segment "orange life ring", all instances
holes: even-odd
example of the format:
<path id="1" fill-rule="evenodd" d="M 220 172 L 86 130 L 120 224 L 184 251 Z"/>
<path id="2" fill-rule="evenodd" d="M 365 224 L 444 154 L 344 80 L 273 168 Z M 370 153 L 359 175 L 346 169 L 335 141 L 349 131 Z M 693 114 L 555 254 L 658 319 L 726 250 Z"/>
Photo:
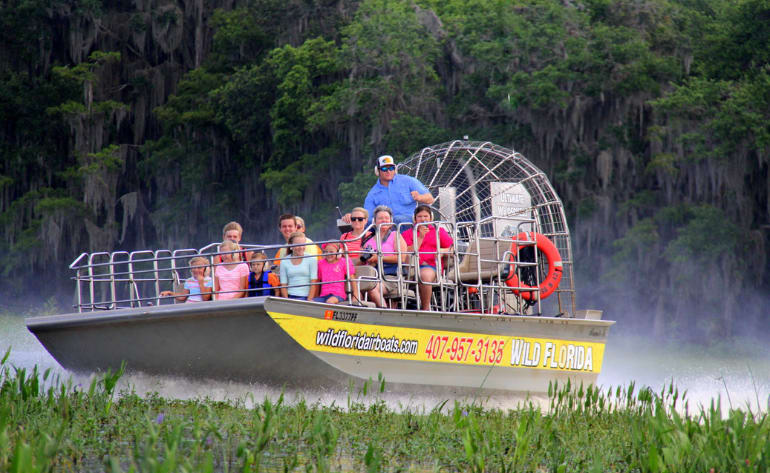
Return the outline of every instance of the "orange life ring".
<path id="1" fill-rule="evenodd" d="M 537 300 L 536 292 L 523 289 L 536 289 L 533 287 L 525 284 L 521 284 L 515 267 L 516 256 L 520 247 L 532 246 L 532 243 L 527 243 L 521 244 L 520 241 L 535 241 L 534 246 L 546 257 L 548 264 L 548 273 L 538 288 L 541 299 L 549 297 L 557 288 L 561 280 L 563 268 L 561 256 L 553 242 L 544 235 L 533 232 L 522 232 L 513 238 L 510 261 L 512 262 L 508 279 L 506 280 L 506 284 L 510 287 L 525 288 L 512 291 L 526 300 Z"/>

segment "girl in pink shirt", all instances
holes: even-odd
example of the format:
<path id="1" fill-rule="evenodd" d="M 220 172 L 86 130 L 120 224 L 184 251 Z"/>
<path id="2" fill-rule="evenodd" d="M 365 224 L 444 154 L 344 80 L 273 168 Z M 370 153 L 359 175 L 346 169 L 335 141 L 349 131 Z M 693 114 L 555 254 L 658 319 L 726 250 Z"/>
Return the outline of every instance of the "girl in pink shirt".
<path id="1" fill-rule="evenodd" d="M 335 304 L 346 299 L 345 282 L 349 277 L 355 276 L 355 271 L 352 260 L 341 257 L 339 250 L 340 244 L 336 242 L 330 242 L 325 245 L 323 251 L 323 259 L 318 261 L 318 278 L 322 283 L 319 297 L 314 298 L 314 301 Z M 354 280 L 352 283 L 352 294 L 357 294 L 357 288 Z M 346 261 L 348 266 L 346 271 Z"/>
<path id="2" fill-rule="evenodd" d="M 240 298 L 245 297 L 248 284 L 249 269 L 246 263 L 240 262 L 240 253 L 235 253 L 240 251 L 239 245 L 231 240 L 226 240 L 219 246 L 219 251 L 224 253 L 221 255 L 222 263 L 216 266 L 214 281 L 217 300 L 223 300 Z"/>

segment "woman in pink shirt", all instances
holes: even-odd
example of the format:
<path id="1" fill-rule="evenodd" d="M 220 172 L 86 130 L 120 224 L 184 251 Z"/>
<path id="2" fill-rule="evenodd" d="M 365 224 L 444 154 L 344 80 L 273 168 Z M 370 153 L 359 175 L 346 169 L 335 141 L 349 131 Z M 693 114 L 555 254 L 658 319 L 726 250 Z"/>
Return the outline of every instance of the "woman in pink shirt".
<path id="1" fill-rule="evenodd" d="M 449 250 L 453 244 L 453 239 L 443 228 L 439 228 L 437 233 L 435 225 L 425 224 L 433 219 L 431 208 L 425 205 L 418 205 L 414 213 L 414 227 L 404 232 L 402 236 L 407 246 L 407 251 L 414 251 L 415 247 L 418 248 L 420 272 L 419 286 L 421 305 L 421 310 L 430 310 L 430 298 L 432 290 L 432 286 L 423 282 L 435 282 L 437 278 L 437 266 L 436 257 L 438 253 L 443 253 Z"/>
<path id="2" fill-rule="evenodd" d="M 382 258 L 382 264 L 383 274 L 379 276 L 384 280 L 385 284 L 382 284 L 382 295 L 398 292 L 398 285 L 396 279 L 399 266 L 399 262 L 406 263 L 408 257 L 406 244 L 396 230 L 396 226 L 392 224 L 392 210 L 386 206 L 378 206 L 373 213 L 374 221 L 380 236 L 369 239 L 362 247 L 364 254 L 361 258 L 368 257 L 365 262 L 370 265 L 379 267 L 378 259 Z M 373 289 L 368 292 L 370 299 L 380 307 L 385 307 L 385 303 L 380 297 L 380 282 Z M 395 300 L 391 299 L 391 305 L 395 308 Z M 396 276 L 388 279 L 384 276 Z"/>
<path id="3" fill-rule="evenodd" d="M 240 261 L 240 249 L 238 244 L 230 240 L 226 240 L 218 247 L 221 253 L 222 263 L 216 266 L 214 273 L 214 282 L 217 300 L 223 300 L 240 298 L 245 297 L 248 284 L 249 269 L 247 264 Z"/>

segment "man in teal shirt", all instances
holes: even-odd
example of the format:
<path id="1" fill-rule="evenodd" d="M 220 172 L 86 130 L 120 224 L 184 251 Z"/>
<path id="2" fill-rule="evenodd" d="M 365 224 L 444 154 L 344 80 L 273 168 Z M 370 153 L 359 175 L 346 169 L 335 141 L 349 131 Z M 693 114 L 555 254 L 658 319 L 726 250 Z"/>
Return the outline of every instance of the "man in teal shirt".
<path id="1" fill-rule="evenodd" d="M 364 207 L 368 210 L 370 217 L 373 216 L 374 209 L 380 205 L 388 206 L 393 212 L 393 223 L 411 223 L 413 219 L 413 213 L 417 203 L 429 205 L 436 201 L 429 191 L 420 181 L 413 177 L 405 175 L 398 175 L 393 157 L 389 155 L 383 155 L 378 158 L 376 172 L 379 178 L 366 197 Z"/>

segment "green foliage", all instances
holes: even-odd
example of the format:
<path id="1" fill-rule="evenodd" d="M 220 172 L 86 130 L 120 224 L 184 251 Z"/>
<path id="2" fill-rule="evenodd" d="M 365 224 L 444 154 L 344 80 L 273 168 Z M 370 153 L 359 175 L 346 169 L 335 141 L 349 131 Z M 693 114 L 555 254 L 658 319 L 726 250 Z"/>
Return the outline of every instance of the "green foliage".
<path id="1" fill-rule="evenodd" d="M 203 127 L 212 125 L 216 114 L 211 103 L 209 94 L 221 84 L 222 74 L 213 73 L 203 68 L 191 70 L 178 85 L 177 93 L 169 98 L 165 105 L 156 108 L 154 112 L 170 133 L 178 133 L 192 127 Z"/>
<path id="2" fill-rule="evenodd" d="M 82 166 L 79 170 L 82 175 L 100 175 L 106 172 L 115 172 L 120 170 L 123 165 L 123 161 L 119 155 L 119 146 L 115 145 L 110 145 L 96 153 L 89 153 L 86 165 Z"/>
<path id="3" fill-rule="evenodd" d="M 355 21 L 342 29 L 344 39 L 341 57 L 352 65 L 357 65 L 354 76 L 361 77 L 372 77 L 376 75 L 394 75 L 386 79 L 405 83 L 414 80 L 437 79 L 435 73 L 430 66 L 438 54 L 438 45 L 436 40 L 419 21 L 414 8 L 409 2 L 395 2 L 387 0 L 368 0 L 361 3 L 356 13 Z M 394 77 L 398 74 L 403 77 Z"/>
<path id="4" fill-rule="evenodd" d="M 46 197 L 38 200 L 35 207 L 35 211 L 42 215 L 50 215 L 62 212 L 65 212 L 74 216 L 85 216 L 87 213 L 83 202 L 79 201 L 67 196 L 68 197 Z"/>
<path id="5" fill-rule="evenodd" d="M 328 149 L 323 151 L 318 155 L 303 155 L 297 160 L 282 169 L 270 169 L 263 172 L 261 177 L 265 183 L 266 187 L 274 192 L 281 207 L 286 208 L 291 207 L 301 202 L 304 190 L 317 181 L 317 176 L 326 175 L 329 169 L 329 155 L 335 154 L 335 150 Z"/>
<path id="6" fill-rule="evenodd" d="M 621 238 L 615 241 L 613 245 L 616 251 L 612 258 L 617 262 L 632 262 L 632 265 L 641 264 L 643 261 L 648 260 L 647 255 L 654 250 L 660 240 L 660 236 L 658 232 L 658 228 L 653 219 L 643 219 L 635 225 Z M 638 273 L 639 269 L 635 268 L 636 269 L 625 273 L 630 274 Z"/>
<path id="7" fill-rule="evenodd" d="M 13 369 L 8 364 L 8 351 L 0 364 L 0 468 L 4 471 L 50 471 L 101 464 L 106 471 L 167 471 L 210 472 L 226 466 L 231 471 L 386 471 L 395 470 L 500 471 L 709 471 L 765 471 L 770 464 L 770 427 L 766 414 L 738 408 L 723 409 L 719 399 L 692 410 L 687 395 L 671 384 L 657 391 L 635 385 L 607 387 L 552 383 L 541 407 L 528 402 L 515 409 L 504 410 L 457 402 L 445 410 L 446 400 L 431 410 L 416 408 L 391 409 L 380 399 L 361 397 L 349 401 L 347 409 L 298 401 L 288 405 L 281 396 L 244 406 L 244 400 L 225 401 L 164 399 L 153 393 L 142 397 L 128 390 L 114 396 L 122 371 L 96 378 L 84 389 L 37 370 Z"/>
<path id="8" fill-rule="evenodd" d="M 119 61 L 121 57 L 120 52 L 93 51 L 89 56 L 88 61 L 80 63 L 74 66 L 59 66 L 53 68 L 53 73 L 64 79 L 69 80 L 76 83 L 80 83 L 92 81 L 97 78 L 96 69 L 106 64 Z"/>
<path id="9" fill-rule="evenodd" d="M 380 134 L 391 127 L 390 118 L 395 114 L 406 112 L 415 116 L 420 116 L 436 107 L 438 78 L 433 65 L 439 53 L 439 43 L 419 20 L 415 9 L 407 2 L 394 2 L 383 0 L 367 0 L 360 4 L 353 22 L 341 30 L 343 38 L 338 61 L 347 67 L 347 79 L 342 81 L 324 97 L 313 105 L 313 123 L 316 127 L 323 123 L 335 126 L 354 124 L 365 129 L 367 133 Z"/>
<path id="10" fill-rule="evenodd" d="M 236 70 L 225 84 L 213 91 L 217 121 L 225 126 L 232 135 L 233 139 L 254 152 L 264 154 L 264 145 L 262 141 L 270 139 L 270 131 L 271 119 L 269 111 L 272 104 L 277 83 L 272 70 L 266 66 L 251 66 Z"/>
<path id="11" fill-rule="evenodd" d="M 0 273 L 6 284 L 17 290 L 24 288 L 25 280 L 20 276 L 33 267 L 49 260 L 44 243 L 41 239 L 41 228 L 46 219 L 52 219 L 65 228 L 68 221 L 80 221 L 85 217 L 90 215 L 82 201 L 69 197 L 64 189 L 43 188 L 38 190 L 28 192 L 13 202 L 0 216 L 0 227 L 5 229 L 5 240 L 0 242 Z M 62 235 L 62 246 L 71 239 L 77 241 L 79 237 L 74 230 L 73 234 Z"/>
<path id="12" fill-rule="evenodd" d="M 661 266 L 663 257 L 668 264 L 682 264 L 703 269 L 711 268 L 724 256 L 740 257 L 746 250 L 746 242 L 739 228 L 727 219 L 723 212 L 711 206 L 703 205 L 695 207 L 683 206 L 666 207 L 658 211 L 654 218 L 646 218 L 638 222 L 621 238 L 615 241 L 613 259 L 618 266 L 617 274 L 624 274 L 629 277 L 640 272 L 644 274 L 654 266 Z M 644 195 L 628 203 L 628 207 L 642 205 L 649 208 L 652 196 Z M 675 235 L 672 239 L 666 238 L 667 234 Z"/>
<path id="13" fill-rule="evenodd" d="M 334 43 L 318 38 L 307 41 L 297 48 L 285 46 L 272 52 L 267 60 L 277 79 L 275 100 L 270 109 L 270 115 L 273 131 L 273 153 L 269 163 L 270 168 L 281 168 L 296 159 L 297 153 L 308 149 L 308 145 L 317 137 L 313 133 L 315 129 L 312 117 L 313 109 L 321 95 L 332 86 L 327 83 L 329 76 L 333 77 L 339 67 Z"/>
<path id="14" fill-rule="evenodd" d="M 713 20 L 703 27 L 704 36 L 702 41 L 697 42 L 696 54 L 704 60 L 697 64 L 704 76 L 727 80 L 738 80 L 746 75 L 750 76 L 767 71 L 770 61 L 770 7 L 765 0 L 745 0 L 738 2 L 716 2 L 713 7 L 715 14 Z"/>
<path id="15" fill-rule="evenodd" d="M 364 169 L 364 171 L 356 174 L 350 182 L 344 182 L 339 184 L 339 191 L 341 202 L 341 207 L 346 213 L 355 207 L 361 207 L 369 190 L 376 183 L 377 178 L 371 170 Z"/>
<path id="16" fill-rule="evenodd" d="M 383 140 L 384 146 L 388 153 L 395 157 L 400 161 L 399 157 L 407 157 L 418 150 L 426 146 L 427 143 L 435 144 L 451 140 L 454 137 L 451 132 L 419 116 L 410 115 L 403 113 L 396 116 L 391 123 L 391 128 L 385 136 Z M 374 166 L 374 160 L 370 163 Z"/>
<path id="17" fill-rule="evenodd" d="M 211 227 L 211 222 L 217 222 L 225 215 L 232 215 L 230 209 L 234 206 L 233 187 L 226 188 L 219 182 L 211 178 L 210 167 L 211 153 L 201 150 L 202 146 L 193 140 L 187 140 L 183 134 L 178 140 L 170 137 L 164 137 L 157 141 L 148 142 L 143 148 L 143 158 L 139 165 L 141 173 L 149 179 L 154 179 L 159 187 L 157 201 L 162 204 L 153 209 L 150 216 L 160 238 L 181 241 L 189 241 L 193 238 L 209 241 L 218 237 Z M 170 171 L 178 170 L 176 174 Z"/>
<path id="18" fill-rule="evenodd" d="M 692 208 L 690 217 L 685 225 L 677 229 L 677 237 L 668 244 L 665 251 L 666 258 L 673 263 L 684 263 L 705 268 L 711 266 L 711 262 L 717 261 L 723 255 L 739 255 L 743 254 L 745 242 L 740 229 L 733 223 L 728 220 L 722 211 L 711 206 L 704 205 Z"/>
<path id="19" fill-rule="evenodd" d="M 736 83 L 729 81 L 717 81 L 705 78 L 694 78 L 678 86 L 668 95 L 653 102 L 654 106 L 671 117 L 671 124 L 667 130 L 669 134 L 680 134 L 678 138 L 673 138 L 684 146 L 686 153 L 685 157 L 691 159 L 704 159 L 729 160 L 732 154 L 748 149 L 756 150 L 764 154 L 770 152 L 770 111 L 770 73 L 762 71 L 753 78 Z M 693 130 L 688 133 L 681 133 L 682 128 Z"/>
<path id="20" fill-rule="evenodd" d="M 216 10 L 211 20 L 211 26 L 215 29 L 212 54 L 208 60 L 211 68 L 224 71 L 260 61 L 268 51 L 276 46 L 276 38 L 277 28 L 276 16 L 280 14 L 282 2 L 275 0 L 260 0 L 262 1 L 250 2 L 249 6 L 237 8 L 231 11 Z"/>
<path id="21" fill-rule="evenodd" d="M 48 10 L 52 5 L 52 0 L 5 0 L 0 9 L 0 43 L 3 47 L 4 52 L 9 53 L 10 57 L 17 61 L 22 61 L 32 65 L 36 60 L 38 55 L 38 44 L 51 42 L 52 33 L 48 24 L 49 15 Z"/>

